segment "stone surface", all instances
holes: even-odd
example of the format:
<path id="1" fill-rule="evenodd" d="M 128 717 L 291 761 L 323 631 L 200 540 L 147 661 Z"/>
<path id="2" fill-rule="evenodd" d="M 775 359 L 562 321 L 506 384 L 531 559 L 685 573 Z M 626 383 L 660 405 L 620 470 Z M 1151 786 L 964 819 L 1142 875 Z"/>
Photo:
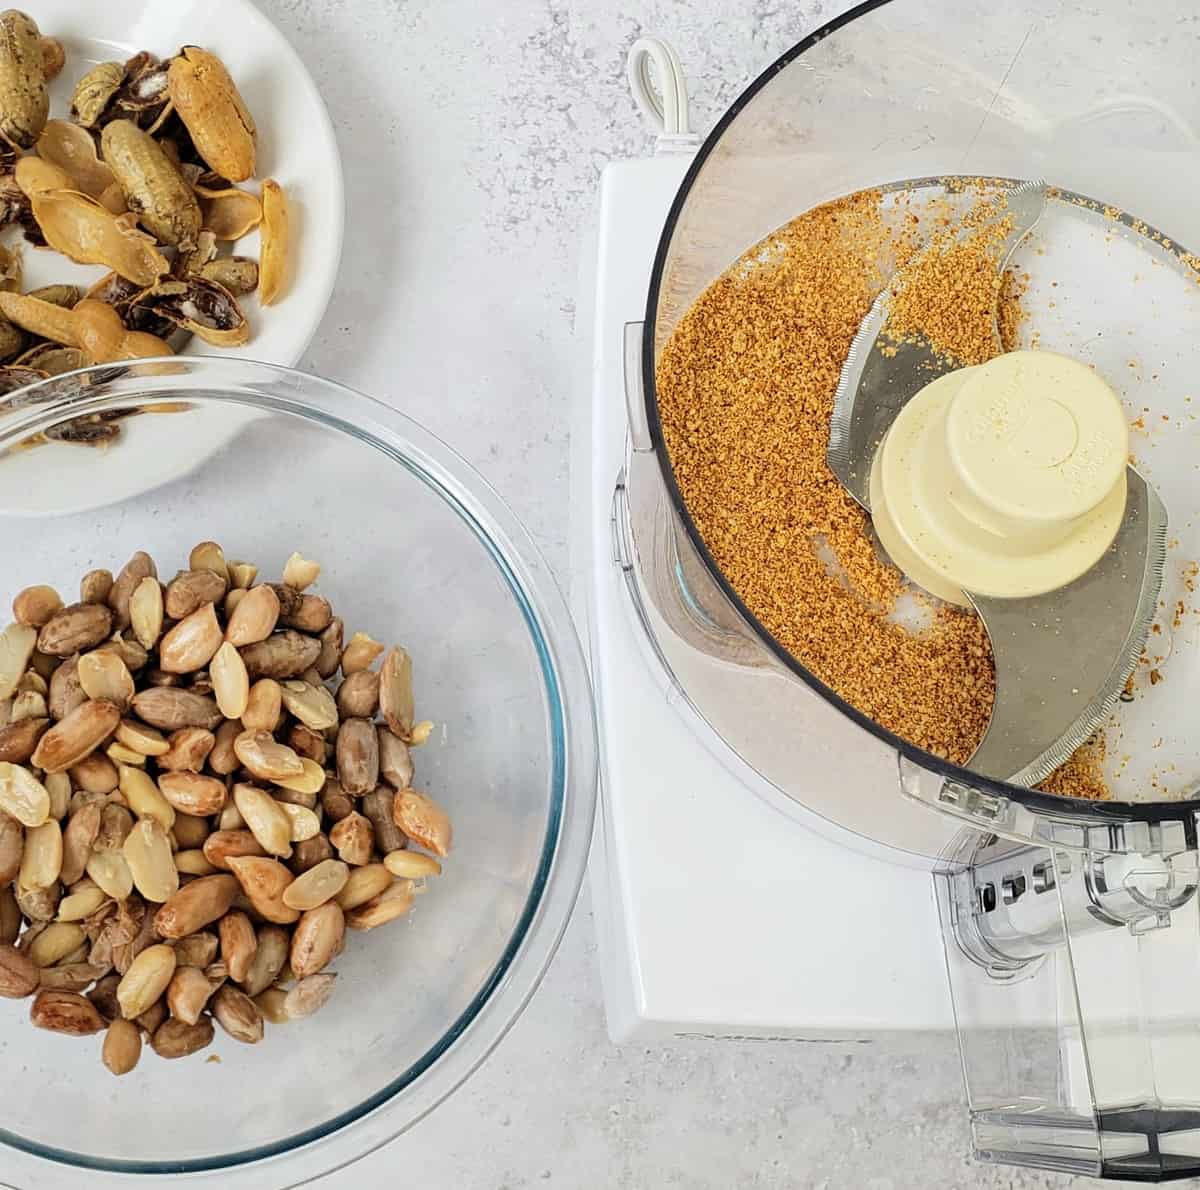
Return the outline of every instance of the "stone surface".
<path id="1" fill-rule="evenodd" d="M 302 55 L 324 94 L 338 131 L 347 177 L 347 231 L 341 276 L 328 317 L 301 365 L 387 400 L 451 442 L 503 492 L 562 575 L 567 567 L 568 403 L 579 372 L 573 332 L 580 234 L 592 214 L 598 173 L 607 159 L 647 153 L 652 143 L 624 82 L 625 54 L 638 34 L 654 32 L 674 42 L 690 78 L 694 127 L 703 131 L 758 71 L 842 4 L 814 0 L 705 0 L 258 0 Z M 697 1043 L 666 1048 L 614 1047 L 605 1035 L 590 913 L 585 895 L 545 983 L 506 1040 L 468 1085 L 407 1135 L 348 1170 L 319 1181 L 323 1190 L 414 1184 L 439 1190 L 638 1190 L 670 1186 L 685 1190 L 879 1190 L 1066 1187 L 1071 1179 L 971 1164 L 957 1056 L 949 1044 L 914 1061 L 862 1047 L 850 1051 L 777 1043 Z"/>

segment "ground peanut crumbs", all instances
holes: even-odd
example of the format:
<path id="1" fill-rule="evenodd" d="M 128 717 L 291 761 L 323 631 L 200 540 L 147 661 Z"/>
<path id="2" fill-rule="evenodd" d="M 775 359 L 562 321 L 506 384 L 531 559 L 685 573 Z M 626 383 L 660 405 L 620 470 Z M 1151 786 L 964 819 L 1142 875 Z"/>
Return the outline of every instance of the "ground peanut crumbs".
<path id="1" fill-rule="evenodd" d="M 954 763 L 965 763 L 986 730 L 995 691 L 990 643 L 977 616 L 937 604 L 928 627 L 916 633 L 888 618 L 904 586 L 899 571 L 878 559 L 868 531 L 868 518 L 827 468 L 826 450 L 834 393 L 851 341 L 884 281 L 880 273 L 912 258 L 920 217 L 885 221 L 879 192 L 863 192 L 809 211 L 756 247 L 707 289 L 687 312 L 665 346 L 656 372 L 659 409 L 670 459 L 686 505 L 717 564 L 749 609 L 774 637 L 822 681 L 885 728 Z M 937 350 L 974 364 L 995 355 L 991 309 L 1000 282 L 989 232 L 987 228 L 916 265 L 906 286 L 898 326 L 903 333 L 924 332 Z M 1002 289 L 1002 328 L 1013 336 L 1018 322 L 1017 285 Z M 1101 796 L 1089 782 L 1069 780 L 1071 794 Z"/>
<path id="2" fill-rule="evenodd" d="M 1106 752 L 1106 742 L 1103 732 L 1099 732 L 1080 746 L 1068 760 L 1040 784 L 1039 788 L 1045 791 L 1062 795 L 1097 800 L 1106 800 L 1111 796 L 1104 775 L 1103 768 Z"/>
<path id="3" fill-rule="evenodd" d="M 887 329 L 889 336 L 898 339 L 920 336 L 961 367 L 983 363 L 997 355 L 992 314 L 998 308 L 1002 282 L 996 256 L 1013 223 L 1010 216 L 986 224 L 959 242 L 953 229 L 939 233 L 906 271 L 905 284 L 890 300 Z"/>

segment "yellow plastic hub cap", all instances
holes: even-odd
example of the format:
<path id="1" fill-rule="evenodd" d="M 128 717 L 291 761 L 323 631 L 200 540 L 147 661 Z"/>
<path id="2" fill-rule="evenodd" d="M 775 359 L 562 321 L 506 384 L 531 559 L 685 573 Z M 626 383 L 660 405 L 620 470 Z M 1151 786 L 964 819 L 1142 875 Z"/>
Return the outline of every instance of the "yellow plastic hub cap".
<path id="1" fill-rule="evenodd" d="M 923 388 L 899 414 L 873 461 L 870 496 L 876 532 L 893 561 L 917 584 L 953 603 L 968 605 L 964 591 L 995 597 L 1028 597 L 1064 587 L 1092 567 L 1114 539 L 1125 511 L 1128 431 L 1120 400 L 1102 378 L 1077 360 L 1050 352 L 1020 351 L 942 376 Z"/>

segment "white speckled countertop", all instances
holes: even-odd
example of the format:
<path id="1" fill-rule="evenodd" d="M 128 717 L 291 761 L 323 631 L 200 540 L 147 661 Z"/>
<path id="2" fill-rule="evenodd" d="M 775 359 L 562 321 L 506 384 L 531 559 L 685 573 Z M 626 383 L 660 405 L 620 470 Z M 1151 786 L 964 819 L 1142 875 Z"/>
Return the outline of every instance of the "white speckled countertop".
<path id="1" fill-rule="evenodd" d="M 339 134 L 346 174 L 347 228 L 341 277 L 328 315 L 302 366 L 389 400 L 450 442 L 504 493 L 562 575 L 567 567 L 568 405 L 575 376 L 573 322 L 581 230 L 592 216 L 598 172 L 608 159 L 648 152 L 648 136 L 625 85 L 624 56 L 636 35 L 654 31 L 674 41 L 689 76 L 695 125 L 703 130 L 763 66 L 844 4 L 835 0 L 330 0 L 258 0 L 302 55 L 323 93 Z M 524 1015 L 479 1074 L 427 1120 L 374 1156 L 319 1183 L 323 1190 L 417 1185 L 432 1190 L 658 1190 L 819 1190 L 879 1190 L 1067 1187 L 1071 1179 L 971 1164 L 957 1055 L 949 1045 L 914 1060 L 865 1049 L 850 1054 L 797 1045 L 719 1042 L 646 1049 L 614 1047 L 606 1038 L 586 893 L 549 975 Z"/>

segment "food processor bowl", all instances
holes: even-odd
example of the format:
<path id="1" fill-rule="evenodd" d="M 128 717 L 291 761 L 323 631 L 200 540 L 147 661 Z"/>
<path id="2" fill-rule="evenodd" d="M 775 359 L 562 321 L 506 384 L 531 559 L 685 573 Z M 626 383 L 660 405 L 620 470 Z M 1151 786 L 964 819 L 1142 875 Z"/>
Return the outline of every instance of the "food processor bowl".
<path id="1" fill-rule="evenodd" d="M 1200 487 L 1195 483 L 1196 269 L 1200 216 L 1194 203 L 1200 160 L 1193 62 L 1200 47 L 1200 19 L 1185 0 L 1147 7 L 1107 0 L 1081 7 L 1040 0 L 924 6 L 869 0 L 814 32 L 773 63 L 731 106 L 698 152 L 672 207 L 653 266 L 645 324 L 627 329 L 628 452 L 614 507 L 640 617 L 684 698 L 746 770 L 844 833 L 933 861 L 978 1153 L 985 1158 L 1150 1182 L 1200 1173 L 1200 919 L 1196 900 L 1200 740 L 1190 708 L 1200 684 L 1200 616 L 1192 606 L 1200 552 Z M 1091 363 L 1117 388 L 1134 431 L 1134 457 L 1167 506 L 1170 538 L 1158 617 L 1132 702 L 1121 702 L 1105 772 L 1114 795 L 1105 801 L 1070 798 L 979 775 L 888 731 L 842 698 L 774 639 L 720 569 L 688 509 L 665 442 L 655 372 L 670 337 L 699 296 L 732 268 L 771 267 L 774 232 L 807 210 L 858 191 L 956 196 L 965 180 L 981 178 L 997 189 L 1045 178 L 1053 201 L 1030 244 L 1031 298 L 1042 314 L 1039 345 Z M 814 788 L 808 758 L 814 747 L 870 761 L 884 778 L 846 788 Z"/>
<path id="2" fill-rule="evenodd" d="M 8 1085 L 0 1121 L 0 1177 L 15 1187 L 156 1186 L 188 1174 L 189 1184 L 227 1188 L 293 1185 L 350 1162 L 393 1138 L 431 1109 L 471 1073 L 519 1015 L 550 960 L 574 903 L 589 847 L 595 792 L 594 725 L 586 670 L 569 618 L 549 570 L 510 511 L 463 461 L 407 417 L 339 385 L 284 369 L 238 360 L 200 358 L 94 369 L 25 389 L 0 424 L 0 467 L 44 461 L 28 481 L 50 492 L 68 483 L 81 494 L 78 513 L 49 517 L 0 515 L 8 595 L 32 583 L 51 583 L 69 599 L 89 568 L 119 569 L 135 550 L 147 550 L 166 578 L 207 538 L 276 577 L 293 549 L 322 563 L 318 591 L 328 597 L 347 628 L 406 646 L 414 660 L 417 713 L 435 724 L 430 740 L 414 752 L 417 785 L 443 804 L 454 822 L 455 848 L 408 918 L 347 938 L 332 998 L 314 1017 L 269 1028 L 261 1045 L 242 1046 L 220 1032 L 213 1046 L 183 1061 L 163 1061 L 147 1050 L 135 1071 L 118 1081 L 100 1064 L 100 1037 L 68 1038 L 37 1030 L 29 1022 L 29 1001 L 0 1001 L 0 1060 Z M 68 419 L 116 410 L 131 412 L 106 454 L 85 446 L 21 444 Z M 116 491 L 89 487 L 87 475 L 119 455 L 133 480 Z"/>
<path id="3" fill-rule="evenodd" d="M 1045 179 L 1065 194 L 1093 197 L 1131 223 L 1169 244 L 1188 282 L 1195 281 L 1187 246 L 1200 246 L 1200 217 L 1189 197 L 1200 177 L 1200 111 L 1196 110 L 1188 61 L 1200 38 L 1193 10 L 1179 1 L 1137 13 L 1117 0 L 1077 10 L 1063 4 L 917 6 L 870 0 L 810 35 L 764 72 L 728 110 L 699 151 L 671 210 L 653 266 L 639 376 L 630 399 L 633 448 L 627 478 L 631 521 L 666 523 L 657 552 L 645 532 L 634 535 L 648 598 L 691 648 L 741 666 L 736 676 L 724 668 L 686 688 L 700 711 L 743 759 L 782 789 L 805 789 L 803 755 L 781 744 L 776 725 L 785 720 L 778 678 L 785 675 L 830 702 L 883 744 L 943 779 L 966 783 L 995 798 L 994 824 L 1023 838 L 1041 828 L 1022 809 L 1099 821 L 1160 819 L 1163 794 L 1124 781 L 1112 800 L 1085 803 L 990 780 L 934 756 L 883 728 L 841 699 L 772 638 L 721 573 L 688 511 L 665 448 L 654 378 L 666 342 L 694 301 L 744 253 L 804 211 L 854 192 L 942 178 Z M 1127 365 L 1147 345 L 1124 337 L 1107 356 L 1087 357 L 1118 383 L 1131 422 L 1154 397 L 1154 413 L 1190 426 L 1191 352 L 1176 345 L 1171 361 L 1183 375 L 1176 392 L 1157 371 L 1160 360 L 1147 350 L 1144 369 Z M 1171 603 L 1185 590 L 1188 564 L 1200 555 L 1200 500 L 1185 466 L 1173 478 L 1160 467 L 1151 476 L 1168 506 L 1175 561 L 1162 597 Z M 909 819 L 891 820 L 857 814 L 838 790 L 818 810 L 853 830 L 935 856 L 944 841 L 936 834 L 922 838 Z M 1184 803 L 1200 784 L 1200 737 L 1171 722 L 1172 683 L 1153 693 L 1158 733 L 1181 737 L 1170 801 Z M 1153 317 L 1183 327 L 1197 310 L 1155 311 Z M 1132 287 L 1117 311 L 1129 322 L 1137 305 Z M 1166 448 L 1161 438 L 1142 453 L 1150 463 Z M 1113 312 L 1088 309 L 1083 320 L 1114 317 Z M 1200 681 L 1200 664 L 1188 661 L 1187 677 Z M 1146 315 L 1131 331 L 1155 332 Z M 761 733 L 749 722 L 763 719 L 773 727 Z M 1079 290 L 1097 278 L 1081 274 Z"/>

